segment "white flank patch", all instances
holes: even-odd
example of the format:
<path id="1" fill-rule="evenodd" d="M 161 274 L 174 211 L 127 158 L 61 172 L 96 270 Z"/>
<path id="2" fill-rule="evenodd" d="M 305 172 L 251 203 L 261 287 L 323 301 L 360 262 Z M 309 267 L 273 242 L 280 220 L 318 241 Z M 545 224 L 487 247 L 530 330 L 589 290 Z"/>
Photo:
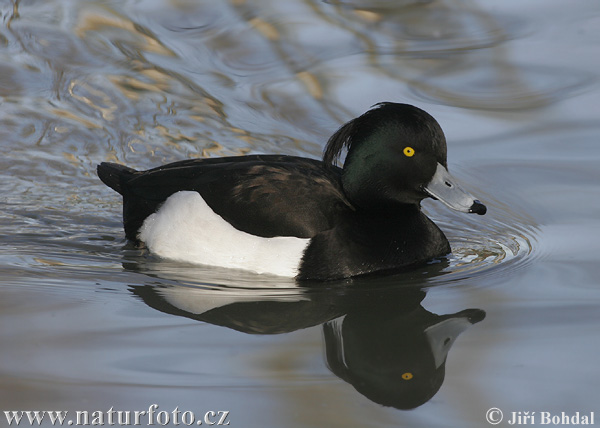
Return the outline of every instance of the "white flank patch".
<path id="1" fill-rule="evenodd" d="M 180 191 L 170 196 L 157 212 L 147 217 L 140 229 L 139 237 L 154 254 L 169 259 L 200 264 L 248 270 L 258 273 L 268 273 L 281 276 L 293 277 L 297 275 L 300 261 L 310 239 L 291 237 L 279 237 L 267 238 L 255 236 L 236 229 L 213 211 L 196 191 Z"/>

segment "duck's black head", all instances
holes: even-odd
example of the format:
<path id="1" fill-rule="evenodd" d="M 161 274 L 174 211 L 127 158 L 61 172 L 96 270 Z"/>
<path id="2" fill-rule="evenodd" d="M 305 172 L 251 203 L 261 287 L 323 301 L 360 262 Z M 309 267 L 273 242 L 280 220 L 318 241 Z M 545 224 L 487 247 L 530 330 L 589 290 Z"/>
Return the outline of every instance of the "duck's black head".
<path id="1" fill-rule="evenodd" d="M 324 163 L 333 164 L 345 146 L 348 150 L 343 169 L 342 180 L 344 189 L 350 201 L 359 208 L 371 210 L 376 209 L 386 209 L 392 206 L 402 204 L 419 205 L 421 200 L 427 197 L 434 197 L 454 209 L 467 212 L 485 213 L 485 206 L 460 188 L 447 171 L 447 152 L 445 136 L 438 122 L 426 112 L 409 104 L 385 103 L 378 104 L 372 109 L 342 126 L 329 140 L 324 155 Z"/>

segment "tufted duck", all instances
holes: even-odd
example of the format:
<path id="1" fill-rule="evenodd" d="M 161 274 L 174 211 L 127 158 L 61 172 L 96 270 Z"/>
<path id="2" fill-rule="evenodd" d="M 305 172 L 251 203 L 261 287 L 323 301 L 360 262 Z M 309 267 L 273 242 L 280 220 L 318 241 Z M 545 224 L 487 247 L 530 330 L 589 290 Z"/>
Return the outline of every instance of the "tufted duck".
<path id="1" fill-rule="evenodd" d="M 402 270 L 447 254 L 452 250 L 443 232 L 421 211 L 420 201 L 429 196 L 458 211 L 485 214 L 486 207 L 462 189 L 448 172 L 446 143 L 443 131 L 435 119 L 423 110 L 407 104 L 381 103 L 341 127 L 328 141 L 322 161 L 286 155 L 258 155 L 186 160 L 169 164 L 145 171 L 138 171 L 115 163 L 103 163 L 98 166 L 98 175 L 103 182 L 123 196 L 123 221 L 127 238 L 145 246 L 156 255 L 176 260 L 296 277 L 301 280 L 331 280 L 378 272 Z M 342 169 L 335 164 L 345 147 L 348 152 Z"/>

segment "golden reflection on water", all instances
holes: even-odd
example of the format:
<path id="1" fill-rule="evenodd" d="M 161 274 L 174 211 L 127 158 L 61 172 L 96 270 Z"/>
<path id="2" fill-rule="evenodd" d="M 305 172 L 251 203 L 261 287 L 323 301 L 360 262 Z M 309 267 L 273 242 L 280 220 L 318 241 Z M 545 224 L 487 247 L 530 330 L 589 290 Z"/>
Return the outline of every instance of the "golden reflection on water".
<path id="1" fill-rule="evenodd" d="M 73 30 L 76 36 L 84 40 L 89 37 L 94 33 L 100 34 L 105 33 L 111 33 L 111 38 L 118 34 L 126 34 L 130 37 L 124 37 L 123 41 L 128 40 L 133 41 L 140 51 L 162 55 L 171 56 L 176 56 L 173 52 L 165 47 L 160 40 L 153 36 L 151 32 L 135 25 L 135 23 L 127 19 L 120 17 L 115 13 L 108 16 L 104 15 L 98 10 L 93 11 L 89 10 L 83 10 L 76 25 Z M 124 30 L 122 33 L 117 32 L 119 29 Z"/>
<path id="2" fill-rule="evenodd" d="M 441 2 L 329 1 L 307 0 L 284 4 L 267 0 L 254 2 L 174 2 L 143 10 L 134 6 L 88 2 L 51 12 L 64 23 L 59 27 L 33 25 L 43 15 L 17 1 L 5 23 L 7 33 L 0 33 L 11 50 L 20 51 L 16 62 L 6 67 L 0 86 L 1 95 L 31 98 L 48 112 L 45 121 L 31 120 L 27 126 L 44 129 L 46 121 L 58 122 L 65 140 L 79 138 L 77 127 L 106 133 L 94 143 L 105 153 L 103 159 L 147 163 L 133 154 L 160 158 L 156 162 L 187 157 L 210 156 L 256 152 L 290 152 L 318 156 L 324 141 L 339 124 L 361 112 L 349 100 L 361 99 L 362 76 L 378 76 L 388 85 L 396 84 L 399 92 L 386 94 L 389 99 L 402 100 L 405 89 L 430 102 L 480 109 L 529 109 L 548 104 L 587 81 L 584 75 L 565 77 L 561 71 L 514 63 L 502 44 L 523 31 L 524 23 L 516 17 L 497 15 L 478 9 L 474 3 L 451 0 Z M 19 66 L 30 68 L 39 54 L 48 59 L 35 73 L 54 74 L 52 81 L 37 83 L 45 86 L 46 93 L 34 89 L 32 80 L 19 76 Z M 48 91 L 60 102 L 49 104 Z M 27 111 L 16 111 L 15 116 L 27 116 Z"/>

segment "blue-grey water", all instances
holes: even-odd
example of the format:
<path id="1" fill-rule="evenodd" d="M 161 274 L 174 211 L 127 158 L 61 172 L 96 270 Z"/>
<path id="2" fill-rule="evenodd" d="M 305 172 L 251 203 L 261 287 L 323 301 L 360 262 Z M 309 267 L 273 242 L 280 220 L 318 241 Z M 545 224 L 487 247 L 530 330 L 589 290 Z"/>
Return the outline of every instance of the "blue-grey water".
<path id="1" fill-rule="evenodd" d="M 147 425 L 152 404 L 154 424 L 210 424 L 229 412 L 224 422 L 233 427 L 461 427 L 508 426 L 513 415 L 529 415 L 528 425 L 542 425 L 543 417 L 600 418 L 600 87 L 600 3 L 581 0 L 486 1 L 240 0 L 27 0 L 0 0 L 0 426 L 8 426 L 5 410 L 68 411 L 65 424 L 80 412 L 108 425 L 109 411 L 142 412 L 140 426 Z M 95 165 L 105 160 L 143 169 L 186 158 L 275 152 L 319 158 L 326 140 L 338 126 L 383 100 L 417 104 L 437 118 L 447 135 L 450 171 L 488 206 L 487 216 L 460 215 L 431 200 L 423 207 L 448 235 L 454 252 L 446 260 L 408 274 L 299 288 L 291 280 L 161 260 L 127 245 L 121 225 L 121 198 L 96 179 Z"/>

